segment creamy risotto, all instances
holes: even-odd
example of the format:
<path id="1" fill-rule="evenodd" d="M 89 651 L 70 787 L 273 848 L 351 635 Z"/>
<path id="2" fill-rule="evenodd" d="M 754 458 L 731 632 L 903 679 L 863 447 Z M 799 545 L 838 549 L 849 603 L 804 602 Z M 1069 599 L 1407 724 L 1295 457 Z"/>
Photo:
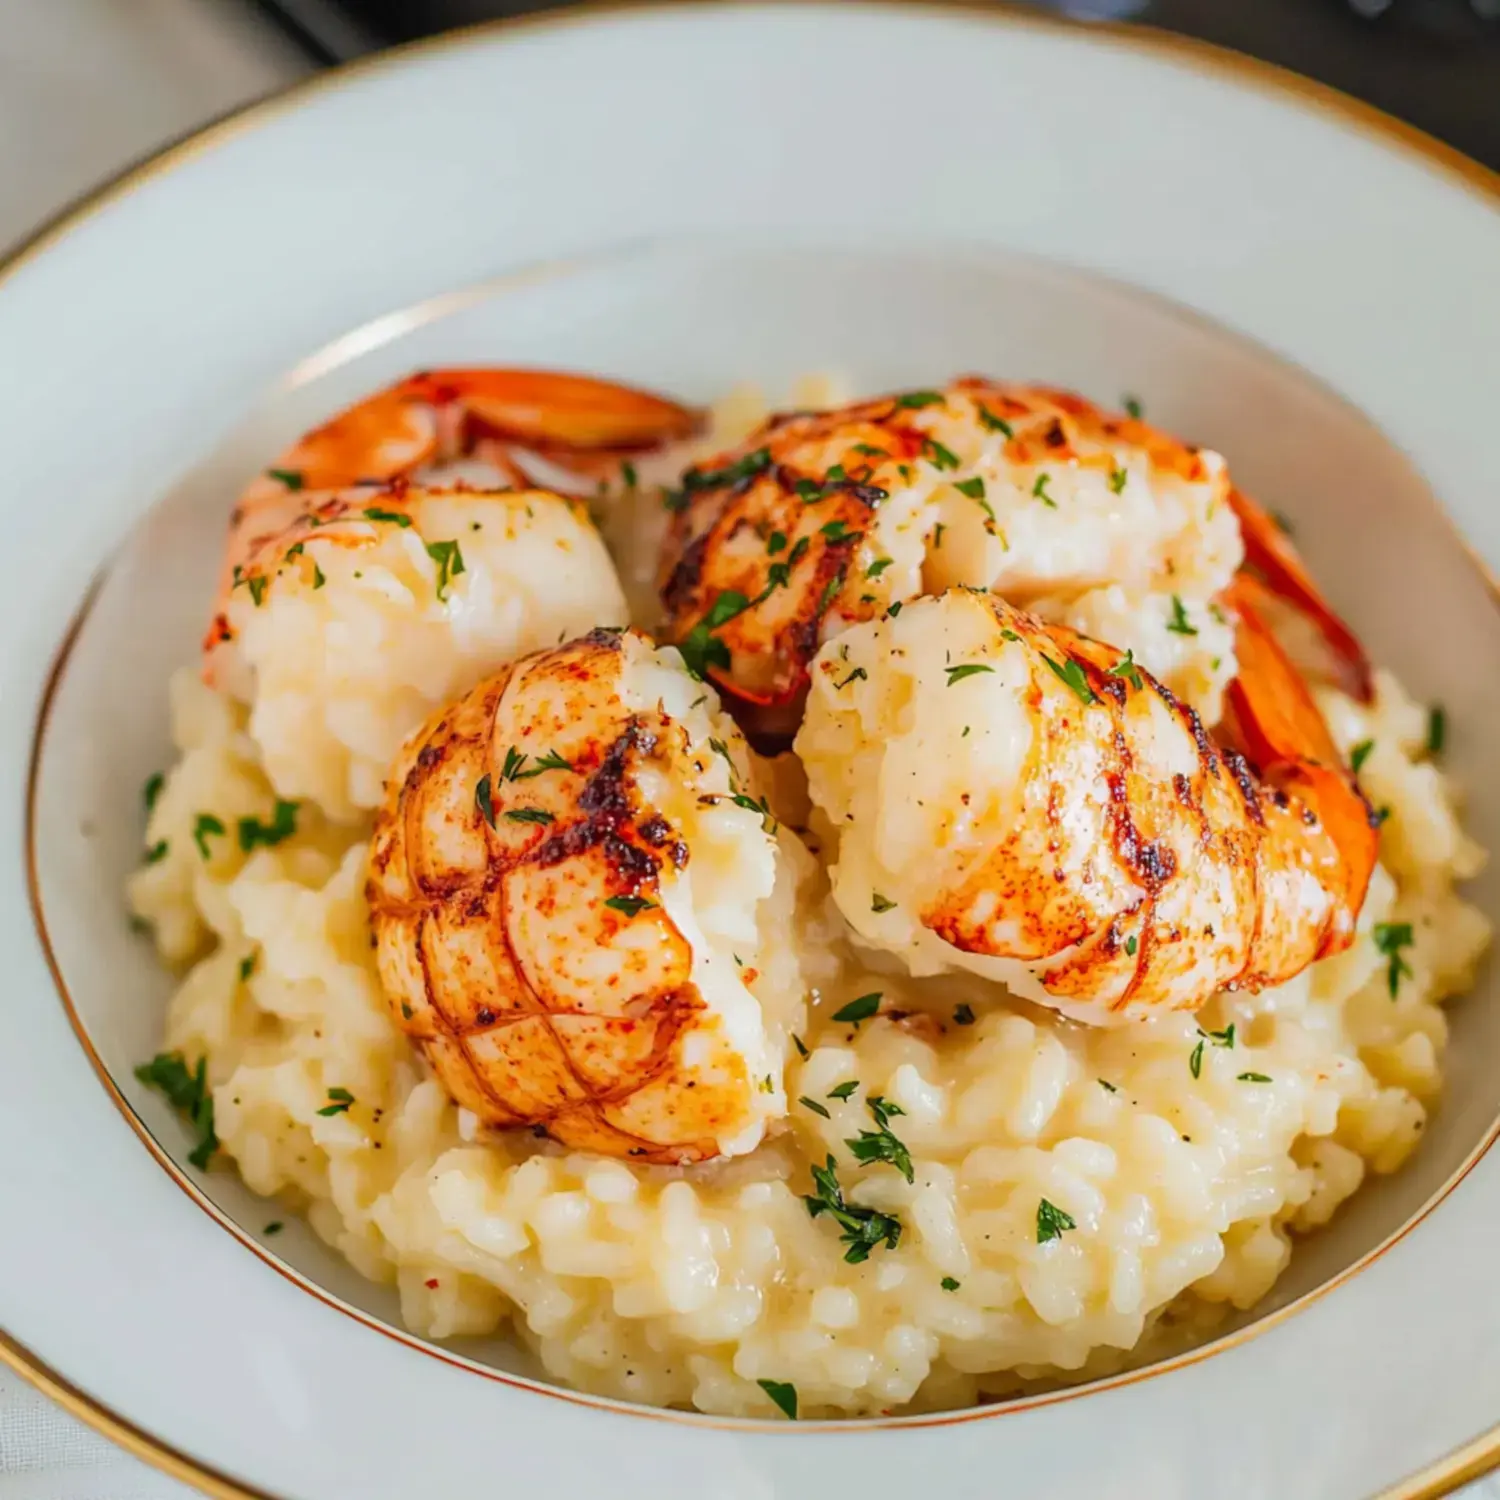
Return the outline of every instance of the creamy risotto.
<path id="1" fill-rule="evenodd" d="M 1105 1028 L 1076 1025 L 963 972 L 912 979 L 898 959 L 856 954 L 835 906 L 797 767 L 764 763 L 783 875 L 762 891 L 750 932 L 778 934 L 764 953 L 734 955 L 806 994 L 807 1014 L 773 1088 L 787 1125 L 748 1154 L 690 1167 L 651 1166 L 568 1150 L 525 1132 L 485 1132 L 427 1070 L 394 1018 L 377 974 L 365 893 L 371 797 L 338 780 L 329 800 L 283 801 L 295 758 L 295 720 L 280 718 L 270 752 L 246 706 L 183 671 L 171 685 L 175 762 L 153 793 L 144 866 L 130 879 L 130 908 L 151 925 L 162 958 L 184 975 L 167 1014 L 165 1048 L 205 1062 L 220 1152 L 253 1190 L 307 1216 L 317 1233 L 368 1277 L 397 1286 L 405 1323 L 433 1339 L 511 1329 L 554 1378 L 588 1392 L 721 1414 L 835 1416 L 941 1409 L 1111 1371 L 1206 1335 L 1220 1319 L 1261 1299 L 1288 1263 L 1296 1235 L 1322 1227 L 1367 1175 L 1394 1172 L 1417 1145 L 1441 1086 L 1445 999 L 1465 989 L 1490 935 L 1485 919 L 1454 890 L 1483 860 L 1459 823 L 1455 793 L 1430 748 L 1429 714 L 1383 673 L 1370 706 L 1323 688 L 1322 708 L 1383 819 L 1379 860 L 1351 948 L 1271 990 L 1217 995 L 1203 1010 Z M 736 423 L 748 427 L 754 403 L 740 399 Z M 1222 660 L 1224 640 L 1197 643 Z M 641 596 L 622 562 L 626 596 Z"/>

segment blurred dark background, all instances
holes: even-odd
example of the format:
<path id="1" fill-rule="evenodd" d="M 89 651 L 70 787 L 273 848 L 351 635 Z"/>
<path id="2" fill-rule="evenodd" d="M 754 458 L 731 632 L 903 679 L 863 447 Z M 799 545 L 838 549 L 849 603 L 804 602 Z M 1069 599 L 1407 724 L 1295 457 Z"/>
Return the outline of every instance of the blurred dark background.
<path id="1" fill-rule="evenodd" d="M 1034 6 L 1083 18 L 1137 21 L 1216 42 L 1289 68 L 1366 100 L 1500 170 L 1500 0 L 1074 0 Z M 318 63 L 330 64 L 384 46 L 490 18 L 520 15 L 563 6 L 543 0 L 254 0 Z"/>

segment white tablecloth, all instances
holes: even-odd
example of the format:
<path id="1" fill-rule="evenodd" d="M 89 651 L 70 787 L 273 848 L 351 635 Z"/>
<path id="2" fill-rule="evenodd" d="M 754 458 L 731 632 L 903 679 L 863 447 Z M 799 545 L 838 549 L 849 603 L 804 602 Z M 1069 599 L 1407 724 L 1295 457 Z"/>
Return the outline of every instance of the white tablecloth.
<path id="1" fill-rule="evenodd" d="M 274 89 L 307 71 L 305 59 L 240 0 L 0 0 L 0 251 L 74 196 L 162 142 L 233 106 Z M 81 1425 L 0 1366 L 0 1500 L 179 1500 L 194 1493 L 135 1460 Z M 1500 1478 L 1466 1490 L 1463 1500 L 1500 1500 Z"/>

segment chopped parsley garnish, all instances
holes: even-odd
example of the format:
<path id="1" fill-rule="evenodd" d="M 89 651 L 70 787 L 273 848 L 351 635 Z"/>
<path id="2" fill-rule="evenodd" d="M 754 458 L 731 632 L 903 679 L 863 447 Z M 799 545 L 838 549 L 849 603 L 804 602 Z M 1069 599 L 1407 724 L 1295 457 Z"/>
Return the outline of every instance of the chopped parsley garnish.
<path id="1" fill-rule="evenodd" d="M 883 1243 L 889 1249 L 896 1248 L 901 1238 L 902 1226 L 899 1219 L 870 1208 L 848 1204 L 838 1183 L 836 1159 L 830 1152 L 823 1167 L 814 1166 L 810 1169 L 817 1192 L 803 1197 L 810 1216 L 815 1219 L 827 1212 L 842 1229 L 841 1240 L 847 1247 L 844 1258 L 847 1263 L 856 1264 L 866 1261 L 873 1250 Z"/>
<path id="2" fill-rule="evenodd" d="M 1108 674 L 1126 681 L 1135 689 L 1140 690 L 1143 686 L 1139 668 L 1133 658 L 1133 651 L 1127 650 L 1126 654 L 1108 670 Z"/>
<path id="3" fill-rule="evenodd" d="M 166 857 L 169 849 L 168 841 L 160 840 L 148 848 L 144 857 L 144 862 L 149 865 L 154 864 Z"/>
<path id="4" fill-rule="evenodd" d="M 975 1013 L 969 1003 L 961 1003 L 955 1008 L 953 1016 L 954 1023 L 960 1026 L 967 1026 L 975 1024 Z"/>
<path id="5" fill-rule="evenodd" d="M 749 601 L 745 595 L 735 590 L 726 590 L 719 593 L 702 622 L 710 630 L 717 629 L 734 618 L 748 607 Z"/>
<path id="6" fill-rule="evenodd" d="M 1128 956 L 1133 957 L 1137 954 L 1138 948 L 1138 940 L 1133 934 L 1126 939 L 1124 947 Z"/>
<path id="7" fill-rule="evenodd" d="M 881 1100 L 872 1097 L 868 1103 L 877 1125 L 876 1131 L 862 1130 L 857 1137 L 844 1141 L 857 1162 L 864 1166 L 884 1162 L 896 1168 L 909 1184 L 914 1183 L 914 1169 L 908 1149 L 889 1129 L 887 1121 L 892 1109 Z"/>
<path id="8" fill-rule="evenodd" d="M 532 768 L 524 770 L 517 768 L 507 779 L 518 781 L 533 778 L 554 770 L 561 770 L 570 772 L 575 768 L 554 749 L 537 758 Z M 523 755 L 520 760 L 527 758 Z"/>
<path id="9" fill-rule="evenodd" d="M 1374 810 L 1374 822 L 1377 827 L 1382 825 L 1391 817 L 1392 811 L 1388 805 L 1382 805 Z"/>
<path id="10" fill-rule="evenodd" d="M 263 604 L 269 581 L 265 576 L 256 575 L 244 580 L 251 596 L 253 605 L 258 608 Z"/>
<path id="11" fill-rule="evenodd" d="M 201 1055 L 194 1070 L 189 1071 L 181 1052 L 157 1054 L 150 1063 L 135 1067 L 135 1076 L 142 1083 L 161 1092 L 175 1109 L 185 1114 L 197 1137 L 195 1146 L 188 1157 L 190 1163 L 201 1170 L 206 1169 L 219 1144 L 214 1127 L 214 1105 L 206 1074 L 207 1057 Z"/>
<path id="12" fill-rule="evenodd" d="M 1082 666 L 1074 659 L 1070 657 L 1063 664 L 1044 654 L 1042 658 L 1047 666 L 1079 699 L 1085 705 L 1097 703 L 1098 699 L 1088 682 Z"/>
<path id="13" fill-rule="evenodd" d="M 605 906 L 632 918 L 644 910 L 655 909 L 658 903 L 647 898 L 636 896 L 613 896 L 604 902 Z"/>
<path id="14" fill-rule="evenodd" d="M 465 567 L 457 539 L 427 543 L 425 549 L 438 568 L 436 595 L 439 601 L 445 600 L 452 579 L 464 573 Z"/>
<path id="15" fill-rule="evenodd" d="M 896 618 L 900 613 L 903 606 L 901 601 L 894 601 L 888 606 L 887 613 L 888 618 Z"/>
<path id="16" fill-rule="evenodd" d="M 1232 1050 L 1235 1045 L 1236 1025 L 1232 1023 L 1221 1031 L 1211 1031 L 1203 1034 L 1216 1046 Z"/>
<path id="17" fill-rule="evenodd" d="M 805 1060 L 810 1054 L 809 1050 L 798 1034 L 792 1034 L 792 1040 L 797 1049 L 800 1056 Z"/>
<path id="18" fill-rule="evenodd" d="M 266 471 L 267 475 L 276 480 L 288 490 L 294 492 L 302 490 L 304 483 L 304 476 L 300 471 L 271 468 Z"/>
<path id="19" fill-rule="evenodd" d="M 848 531 L 846 524 L 843 520 L 834 520 L 823 525 L 820 529 L 821 534 L 832 542 L 840 542 L 857 538 L 861 533 L 852 533 Z"/>
<path id="20" fill-rule="evenodd" d="M 933 536 L 933 545 L 935 550 L 941 548 L 943 534 L 946 528 L 945 523 L 940 522 L 935 525 Z"/>
<path id="21" fill-rule="evenodd" d="M 242 852 L 248 853 L 258 846 L 272 847 L 292 836 L 296 831 L 298 803 L 277 798 L 271 822 L 266 823 L 254 817 L 244 817 L 238 820 L 237 833 L 239 846 Z"/>
<path id="22" fill-rule="evenodd" d="M 870 579 L 876 578 L 894 563 L 892 558 L 883 556 L 874 560 L 866 570 L 866 577 Z"/>
<path id="23" fill-rule="evenodd" d="M 1047 471 L 1038 475 L 1033 487 L 1032 496 L 1041 500 L 1049 507 L 1055 509 L 1057 508 L 1055 499 L 1047 493 L 1047 486 L 1050 481 L 1051 475 Z"/>
<path id="24" fill-rule="evenodd" d="M 1353 746 L 1350 752 L 1350 769 L 1357 774 L 1362 768 L 1374 748 L 1374 740 L 1366 739 Z"/>
<path id="25" fill-rule="evenodd" d="M 541 825 L 549 825 L 556 821 L 553 814 L 542 809 L 530 808 L 508 810 L 503 814 L 506 819 L 514 822 Z"/>
<path id="26" fill-rule="evenodd" d="M 313 586 L 314 590 L 321 589 L 326 583 L 326 578 L 316 561 L 314 561 L 313 580 Z"/>
<path id="27" fill-rule="evenodd" d="M 768 555 L 774 556 L 786 548 L 788 541 L 786 534 L 777 530 L 772 532 L 768 539 L 766 548 Z"/>
<path id="28" fill-rule="evenodd" d="M 1113 1094 L 1118 1092 L 1117 1087 L 1101 1077 L 1096 1080 L 1104 1089 Z"/>
<path id="29" fill-rule="evenodd" d="M 1426 745 L 1427 751 L 1434 756 L 1443 752 L 1446 738 L 1446 714 L 1442 706 L 1435 705 L 1429 709 Z"/>
<path id="30" fill-rule="evenodd" d="M 633 464 L 627 461 L 621 464 L 621 474 L 627 489 L 636 489 L 638 484 L 637 472 Z"/>
<path id="31" fill-rule="evenodd" d="M 773 833 L 778 825 L 770 809 L 767 799 L 763 796 L 758 801 L 742 793 L 736 793 L 730 799 L 735 805 L 761 815 L 763 832 Z"/>
<path id="32" fill-rule="evenodd" d="M 1171 618 L 1166 627 L 1168 631 L 1186 636 L 1194 636 L 1199 633 L 1197 628 L 1191 624 L 1179 595 L 1173 594 L 1172 599 L 1172 613 Z"/>
<path id="33" fill-rule="evenodd" d="M 684 509 L 695 492 L 734 484 L 755 477 L 771 465 L 770 448 L 762 447 L 717 470 L 700 470 L 690 469 L 682 475 L 681 490 L 666 493 L 664 501 L 667 508 L 674 511 Z"/>
<path id="34" fill-rule="evenodd" d="M 941 393 L 934 391 L 917 391 L 904 394 L 896 398 L 895 404 L 897 408 L 918 409 L 937 404 L 942 404 L 945 398 Z"/>
<path id="35" fill-rule="evenodd" d="M 149 777 L 143 786 L 142 795 L 145 810 L 148 814 L 153 810 L 163 788 L 165 779 L 163 774 L 158 772 Z"/>
<path id="36" fill-rule="evenodd" d="M 888 459 L 890 455 L 887 450 L 864 443 L 858 443 L 853 446 L 853 451 L 865 456 L 880 459 Z"/>
<path id="37" fill-rule="evenodd" d="M 947 675 L 947 685 L 951 687 L 956 683 L 968 677 L 980 674 L 993 673 L 993 667 L 985 664 L 969 663 L 945 668 Z"/>
<path id="38" fill-rule="evenodd" d="M 253 975 L 257 961 L 257 954 L 253 952 L 241 960 L 238 968 L 239 982 L 246 982 Z"/>
<path id="39" fill-rule="evenodd" d="M 528 758 L 525 753 L 520 752 L 513 746 L 507 749 L 506 756 L 502 767 L 501 776 L 502 781 L 515 781 Z"/>
<path id="40" fill-rule="evenodd" d="M 823 1104 L 806 1096 L 800 1096 L 799 1103 L 814 1113 L 825 1119 L 831 1119 L 830 1113 Z"/>
<path id="41" fill-rule="evenodd" d="M 941 471 L 956 470 L 960 465 L 960 461 L 956 454 L 935 439 L 928 437 L 923 442 L 923 457 Z"/>
<path id="42" fill-rule="evenodd" d="M 867 670 L 861 666 L 853 669 L 848 676 L 835 684 L 835 690 L 840 690 L 856 680 L 863 680 L 868 678 Z"/>
<path id="43" fill-rule="evenodd" d="M 1078 1228 L 1073 1217 L 1044 1198 L 1039 1201 L 1036 1217 L 1036 1239 L 1038 1244 L 1043 1244 L 1056 1239 L 1060 1239 L 1063 1233 Z"/>
<path id="44" fill-rule="evenodd" d="M 795 1385 L 789 1382 L 782 1382 L 766 1379 L 761 1379 L 756 1382 L 789 1420 L 798 1420 L 798 1393 Z"/>
<path id="45" fill-rule="evenodd" d="M 271 1221 L 265 1225 L 263 1233 L 268 1236 L 273 1236 L 281 1232 L 284 1227 L 282 1221 Z"/>
<path id="46" fill-rule="evenodd" d="M 999 432 L 1008 439 L 1014 436 L 1013 429 L 1009 423 L 995 415 L 982 403 L 978 403 L 976 408 L 982 425 L 988 430 Z"/>
<path id="47" fill-rule="evenodd" d="M 887 912 L 895 908 L 898 903 L 879 893 L 872 893 L 871 909 L 873 913 L 880 914 Z"/>
<path id="48" fill-rule="evenodd" d="M 403 1001 L 400 1008 L 403 1019 L 410 1020 L 414 1017 L 414 1012 L 411 1006 L 407 1002 Z"/>
<path id="49" fill-rule="evenodd" d="M 410 528 L 413 523 L 412 517 L 408 514 L 377 507 L 365 508 L 364 517 L 375 522 L 390 522 L 402 529 Z"/>
<path id="50" fill-rule="evenodd" d="M 476 805 L 485 822 L 493 829 L 496 827 L 496 818 L 492 798 L 492 784 L 490 775 L 486 774 L 476 783 L 475 798 Z"/>
<path id="51" fill-rule="evenodd" d="M 1409 923 L 1376 923 L 1371 931 L 1377 950 L 1388 959 L 1387 981 L 1389 994 L 1393 1001 L 1397 996 L 1400 982 L 1403 977 L 1409 977 L 1413 972 L 1402 956 L 1402 950 L 1414 944 L 1413 926 Z"/>
<path id="52" fill-rule="evenodd" d="M 828 1097 L 837 1099 L 841 1101 L 847 1101 L 858 1089 L 860 1085 L 858 1080 L 849 1080 L 828 1091 Z"/>
<path id="53" fill-rule="evenodd" d="M 1237 1081 L 1257 1083 L 1268 1083 L 1272 1081 L 1270 1076 L 1257 1072 L 1245 1072 L 1237 1075 Z"/>
<path id="54" fill-rule="evenodd" d="M 339 1087 L 333 1087 L 326 1090 L 329 1103 L 318 1109 L 317 1114 L 324 1117 L 329 1117 L 348 1112 L 354 1100 L 354 1096 L 346 1089 Z"/>
<path id="55" fill-rule="evenodd" d="M 1143 415 L 1143 406 L 1139 399 L 1133 395 L 1127 394 L 1122 399 L 1122 405 L 1129 416 L 1135 420 L 1141 420 Z"/>
<path id="56" fill-rule="evenodd" d="M 940 1283 L 941 1288 L 946 1291 L 951 1292 L 958 1290 L 960 1286 L 960 1282 L 951 1276 L 944 1276 Z"/>
<path id="57" fill-rule="evenodd" d="M 900 1105 L 879 1095 L 869 1097 L 867 1104 L 879 1127 L 886 1128 L 890 1117 L 903 1116 L 907 1113 Z"/>
<path id="58" fill-rule="evenodd" d="M 817 604 L 817 613 L 820 617 L 826 610 L 845 581 L 845 574 L 842 569 L 830 577 Z"/>
<path id="59" fill-rule="evenodd" d="M 1127 471 L 1122 467 L 1114 467 L 1111 472 L 1109 480 L 1109 486 L 1112 493 L 1118 495 L 1122 493 L 1128 478 Z"/>
<path id="60" fill-rule="evenodd" d="M 882 992 L 873 992 L 857 998 L 844 1006 L 833 1014 L 832 1019 L 836 1022 L 857 1024 L 876 1015 L 882 998 Z"/>
<path id="61" fill-rule="evenodd" d="M 202 858 L 206 861 L 212 857 L 207 841 L 210 836 L 222 836 L 227 831 L 224 824 L 215 814 L 201 813 L 196 817 L 192 836 Z"/>
<path id="62" fill-rule="evenodd" d="M 954 481 L 954 488 L 969 498 L 976 500 L 984 500 L 986 493 L 985 483 L 982 477 L 976 476 L 969 479 L 960 481 Z"/>
<path id="63" fill-rule="evenodd" d="M 1201 1072 L 1205 1045 L 1205 1041 L 1201 1036 L 1190 1054 L 1189 1065 L 1191 1076 L 1195 1079 L 1199 1079 Z"/>

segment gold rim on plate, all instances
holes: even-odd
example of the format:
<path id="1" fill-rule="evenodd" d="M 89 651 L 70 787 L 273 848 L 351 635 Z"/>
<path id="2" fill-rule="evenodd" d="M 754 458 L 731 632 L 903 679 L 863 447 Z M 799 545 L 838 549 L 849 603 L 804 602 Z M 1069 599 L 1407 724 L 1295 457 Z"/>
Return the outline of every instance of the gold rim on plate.
<path id="1" fill-rule="evenodd" d="M 1000 0 L 868 0 L 867 4 L 983 16 L 999 24 L 1094 36 L 1114 45 L 1167 58 L 1312 109 L 1429 165 L 1500 208 L 1500 175 L 1448 145 L 1362 101 L 1284 69 L 1202 40 L 1147 27 L 1040 14 Z M 64 207 L 0 260 L 0 284 L 79 226 L 148 181 L 301 105 L 306 99 L 415 59 L 464 47 L 484 37 L 588 24 L 598 16 L 646 10 L 725 8 L 739 0 L 586 0 L 564 12 L 489 21 L 428 38 L 298 80 L 282 90 L 225 114 L 149 155 Z M 330 1298 L 280 1263 L 222 1213 L 180 1172 L 119 1094 L 74 1013 L 46 935 L 32 855 L 34 800 L 42 737 L 55 688 L 93 598 L 91 589 L 59 649 L 38 712 L 27 791 L 26 844 L 29 895 L 45 955 L 84 1050 L 130 1125 L 190 1196 L 277 1271 L 368 1325 L 422 1352 L 532 1390 L 646 1416 L 659 1415 L 519 1380 L 452 1357 Z M 277 1500 L 271 1495 L 183 1453 L 104 1406 L 0 1328 L 0 1361 L 77 1419 L 165 1473 L 220 1500 Z M 1447 1183 L 1393 1236 L 1330 1281 L 1234 1334 L 1168 1361 L 1084 1388 L 938 1418 L 940 1422 L 980 1420 L 1160 1375 L 1244 1342 L 1343 1284 L 1398 1242 L 1442 1202 L 1500 1135 L 1499 1120 Z M 1380 1500 L 1435 1500 L 1500 1466 L 1499 1424 L 1386 1490 Z M 1480 564 L 1492 592 L 1500 592 Z"/>

